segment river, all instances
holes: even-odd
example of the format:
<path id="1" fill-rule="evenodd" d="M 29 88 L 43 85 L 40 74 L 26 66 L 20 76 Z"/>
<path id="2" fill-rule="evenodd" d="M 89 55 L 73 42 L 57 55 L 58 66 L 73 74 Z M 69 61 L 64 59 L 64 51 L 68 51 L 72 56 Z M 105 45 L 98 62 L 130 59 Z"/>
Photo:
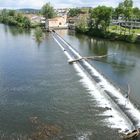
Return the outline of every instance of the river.
<path id="1" fill-rule="evenodd" d="M 82 84 L 80 75 L 75 70 L 72 65 L 68 65 L 68 60 L 58 45 L 49 33 L 45 33 L 45 38 L 41 43 L 35 42 L 33 35 L 33 31 L 27 31 L 12 27 L 6 26 L 1 24 L 0 27 L 1 38 L 0 47 L 0 136 L 2 140 L 16 139 L 19 137 L 22 139 L 26 139 L 26 137 L 33 135 L 36 131 L 35 126 L 30 122 L 31 118 L 37 117 L 43 124 L 55 126 L 55 125 L 59 127 L 60 131 L 55 139 L 70 140 L 91 140 L 95 139 L 99 140 L 120 139 L 119 133 L 117 128 L 112 128 L 110 122 L 105 121 L 109 116 L 103 116 L 104 109 L 98 106 L 97 107 L 97 102 L 90 93 L 88 89 Z M 90 64 L 94 66 L 113 82 L 118 86 L 125 90 L 127 89 L 127 83 L 129 83 L 131 90 L 130 98 L 135 105 L 139 108 L 140 102 L 139 104 L 140 98 L 139 94 L 140 78 L 139 74 L 140 66 L 140 50 L 139 45 L 135 45 L 119 42 L 113 42 L 97 39 L 90 38 L 83 35 L 79 35 L 66 31 L 58 31 L 58 33 L 78 51 L 82 56 L 101 55 L 105 54 L 116 53 L 116 55 L 105 58 L 100 61 L 90 61 Z"/>

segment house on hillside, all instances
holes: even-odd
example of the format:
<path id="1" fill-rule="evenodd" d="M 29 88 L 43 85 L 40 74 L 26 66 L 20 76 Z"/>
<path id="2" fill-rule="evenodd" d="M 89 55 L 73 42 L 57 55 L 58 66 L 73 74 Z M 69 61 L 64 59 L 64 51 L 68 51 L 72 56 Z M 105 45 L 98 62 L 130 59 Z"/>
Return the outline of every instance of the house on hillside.
<path id="1" fill-rule="evenodd" d="M 68 28 L 67 19 L 67 15 L 63 15 L 65 16 L 54 17 L 56 18 L 48 19 L 46 21 L 46 28 L 47 30 L 56 29 L 67 29 Z"/>

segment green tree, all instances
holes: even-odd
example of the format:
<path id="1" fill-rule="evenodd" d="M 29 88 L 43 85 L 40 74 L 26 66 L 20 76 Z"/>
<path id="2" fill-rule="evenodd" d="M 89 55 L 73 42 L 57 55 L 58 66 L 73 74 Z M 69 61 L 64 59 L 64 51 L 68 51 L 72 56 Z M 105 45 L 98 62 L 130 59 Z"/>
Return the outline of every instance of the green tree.
<path id="1" fill-rule="evenodd" d="M 119 4 L 117 8 L 115 8 L 114 15 L 115 19 L 118 19 L 122 14 L 123 16 L 124 10 L 123 3 L 122 2 L 120 3 Z"/>
<path id="2" fill-rule="evenodd" d="M 87 18 L 85 17 L 80 17 L 77 23 L 76 24 L 76 30 L 79 32 L 86 33 L 88 31 L 88 27 Z"/>
<path id="3" fill-rule="evenodd" d="M 22 23 L 24 28 L 30 28 L 31 24 L 30 20 L 26 17 L 23 17 Z"/>
<path id="4" fill-rule="evenodd" d="M 1 17 L 0 21 L 3 23 L 7 23 L 8 11 L 9 10 L 3 9 L 1 12 Z"/>
<path id="5" fill-rule="evenodd" d="M 45 6 L 44 4 L 41 10 L 42 15 L 46 18 L 46 19 L 55 17 L 56 15 L 54 8 L 52 7 L 50 3 L 46 3 Z"/>
<path id="6" fill-rule="evenodd" d="M 5 9 L 1 11 L 0 18 L 0 22 L 4 23 L 5 24 L 11 25 L 18 26 L 25 28 L 29 28 L 31 24 L 29 19 L 20 13 L 16 13 L 16 11 L 12 10 L 7 10 Z"/>
<path id="7" fill-rule="evenodd" d="M 15 10 L 9 10 L 8 13 L 9 16 L 15 16 L 16 12 Z"/>
<path id="8" fill-rule="evenodd" d="M 123 2 L 124 8 L 124 14 L 123 12 L 125 20 L 130 20 L 132 16 L 133 12 L 133 1 L 131 0 L 124 0 L 124 4 Z"/>
<path id="9" fill-rule="evenodd" d="M 40 44 L 43 39 L 43 32 L 41 28 L 42 27 L 37 27 L 34 32 L 34 34 L 36 41 Z"/>
<path id="10" fill-rule="evenodd" d="M 124 17 L 124 3 L 122 2 L 120 3 L 119 4 L 117 8 L 116 6 L 114 13 L 114 17 L 113 18 L 117 19 L 118 21 L 120 16 L 121 18 Z M 119 25 L 120 35 L 122 32 L 121 28 L 122 30 L 121 25 L 121 24 L 119 22 Z M 118 31 L 118 26 L 117 29 Z"/>
<path id="11" fill-rule="evenodd" d="M 80 14 L 81 10 L 78 8 L 71 8 L 68 13 L 68 16 L 71 17 L 78 16 Z"/>
<path id="12" fill-rule="evenodd" d="M 131 21 L 133 13 L 133 1 L 131 0 L 124 0 L 124 4 L 123 2 L 124 8 L 124 14 L 123 12 L 124 16 L 125 24 L 125 29 L 124 34 L 126 34 L 126 21 Z M 130 33 L 130 27 L 129 29 L 129 35 Z M 132 27 L 131 26 L 131 28 L 132 28 Z"/>
<path id="13" fill-rule="evenodd" d="M 135 20 L 140 20 L 140 9 L 138 7 L 134 7 L 136 8 L 133 8 L 133 16 Z"/>
<path id="14" fill-rule="evenodd" d="M 104 6 L 99 6 L 95 8 L 94 8 L 91 13 L 91 19 L 93 20 L 94 24 L 93 23 L 94 28 L 102 30 L 104 32 L 105 32 L 110 23 L 110 22 L 112 15 L 112 8 Z"/>

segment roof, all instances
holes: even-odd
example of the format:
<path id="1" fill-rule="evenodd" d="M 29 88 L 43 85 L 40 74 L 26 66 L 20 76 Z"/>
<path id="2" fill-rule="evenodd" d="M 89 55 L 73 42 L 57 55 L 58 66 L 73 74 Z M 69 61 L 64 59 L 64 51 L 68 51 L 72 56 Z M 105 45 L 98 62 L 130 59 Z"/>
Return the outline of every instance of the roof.
<path id="1" fill-rule="evenodd" d="M 51 21 L 58 21 L 60 19 L 64 18 L 64 16 L 60 16 L 58 17 L 57 17 L 50 19 L 47 20 Z"/>

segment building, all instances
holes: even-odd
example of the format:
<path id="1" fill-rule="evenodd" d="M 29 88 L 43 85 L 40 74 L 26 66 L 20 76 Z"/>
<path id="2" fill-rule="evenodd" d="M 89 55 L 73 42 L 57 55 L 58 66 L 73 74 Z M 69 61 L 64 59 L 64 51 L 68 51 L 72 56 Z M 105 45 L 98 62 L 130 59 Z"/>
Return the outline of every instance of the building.
<path id="1" fill-rule="evenodd" d="M 67 8 L 61 8 L 59 9 L 55 9 L 55 13 L 56 12 L 58 16 L 63 16 L 68 14 L 69 9 Z"/>
<path id="2" fill-rule="evenodd" d="M 48 19 L 46 21 L 46 28 L 47 30 L 56 29 L 64 29 L 68 28 L 67 19 L 67 15 L 63 15 L 65 16 L 54 17 L 56 18 Z"/>
<path id="3" fill-rule="evenodd" d="M 40 24 L 45 24 L 45 18 L 42 16 L 35 14 L 25 14 L 25 16 L 29 18 L 31 22 L 31 23 L 35 23 L 39 24 L 42 23 Z"/>

